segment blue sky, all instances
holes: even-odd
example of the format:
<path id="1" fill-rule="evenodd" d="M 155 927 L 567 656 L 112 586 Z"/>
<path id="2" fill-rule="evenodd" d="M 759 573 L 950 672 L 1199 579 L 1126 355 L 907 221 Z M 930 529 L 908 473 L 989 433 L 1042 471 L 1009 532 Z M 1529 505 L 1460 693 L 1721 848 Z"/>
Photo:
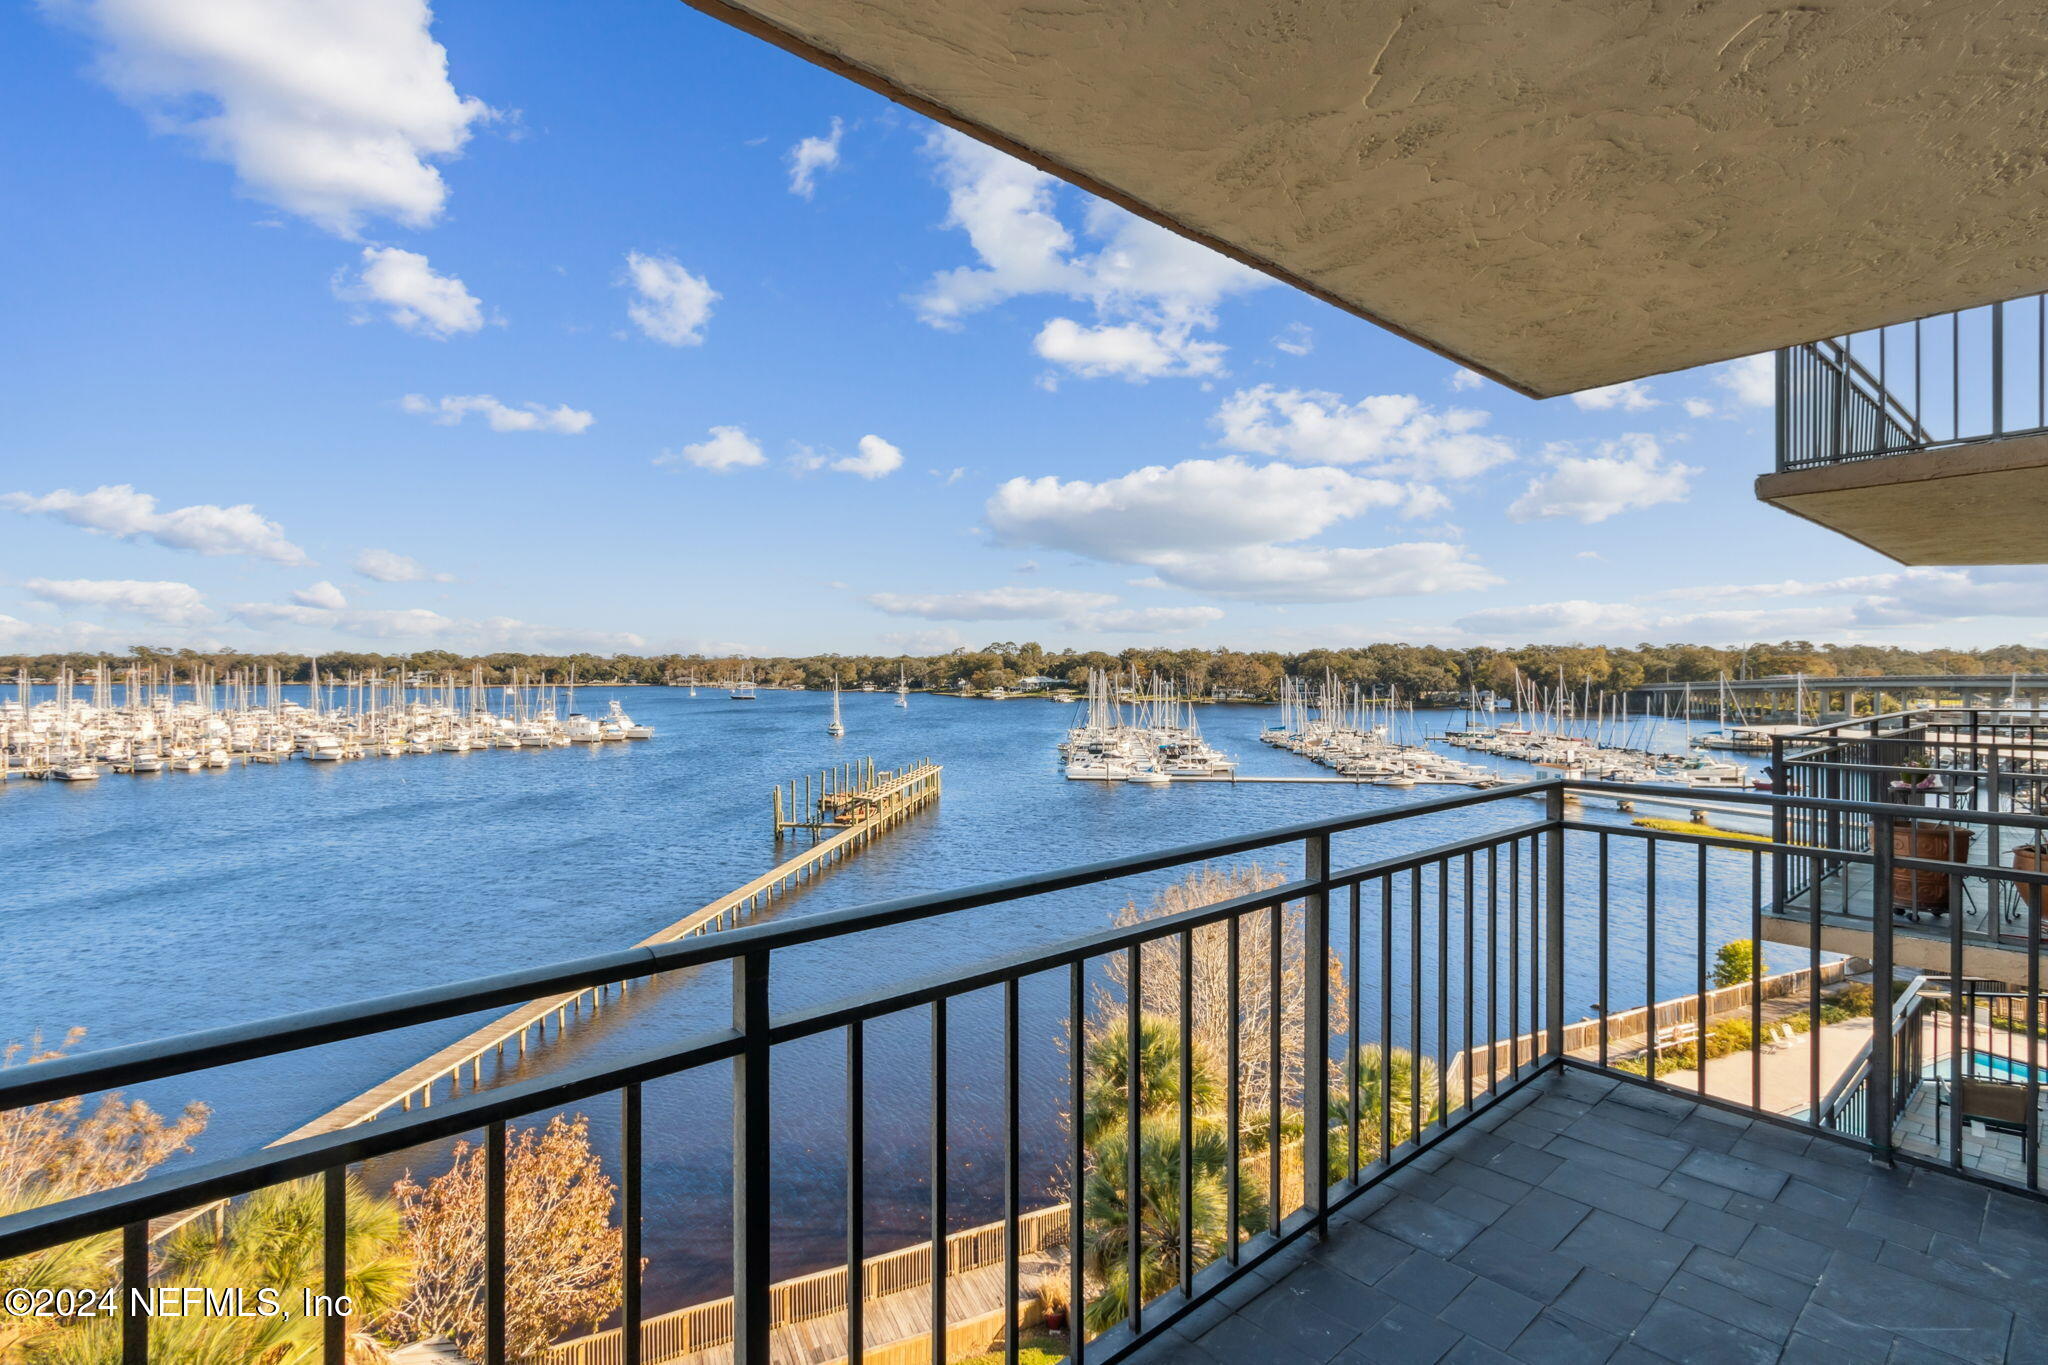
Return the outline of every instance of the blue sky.
<path id="1" fill-rule="evenodd" d="M 0 10 L 0 95 L 12 141 L 0 408 L 0 651 L 185 643 L 259 649 L 927 650 L 1005 638 L 1093 648 L 1152 642 L 1298 648 L 1371 642 L 1808 638 L 1967 645 L 2042 638 L 2048 593 L 2034 570 L 1913 571 L 1754 501 L 1750 482 L 1770 461 L 1766 373 L 1740 363 L 1541 404 L 1084 197 L 683 6 L 329 0 L 59 0 Z"/>

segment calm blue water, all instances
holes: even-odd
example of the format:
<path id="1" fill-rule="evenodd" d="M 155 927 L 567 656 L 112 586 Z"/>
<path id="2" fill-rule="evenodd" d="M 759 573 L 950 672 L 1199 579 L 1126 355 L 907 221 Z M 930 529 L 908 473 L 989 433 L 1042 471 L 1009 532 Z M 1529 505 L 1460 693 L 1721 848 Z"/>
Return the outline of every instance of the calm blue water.
<path id="1" fill-rule="evenodd" d="M 774 909 L 799 915 L 1425 797 L 1433 793 L 1350 786 L 1181 784 L 1160 788 L 1064 781 L 1053 745 L 1077 715 L 1073 706 L 918 696 L 902 711 L 887 694 L 848 694 L 844 741 L 826 737 L 827 695 L 768 692 L 746 705 L 713 690 L 582 689 L 578 706 L 600 712 L 612 695 L 660 733 L 654 742 L 108 777 L 94 784 L 5 782 L 0 795 L 0 1042 L 84 1026 L 98 1048 L 623 947 L 767 869 L 775 860 L 769 793 L 777 781 L 863 756 L 886 768 L 927 756 L 946 765 L 944 801 Z M 648 1087 L 650 1310 L 724 1288 L 728 1262 L 729 1088 L 723 1070 Z M 1125 899 L 1146 899 L 1165 878 L 1019 902 L 776 957 L 775 1007 L 825 1000 L 1103 927 Z M 384 1079 L 482 1021 L 462 1020 L 151 1086 L 140 1092 L 163 1108 L 201 1099 L 214 1107 L 200 1157 L 254 1148 Z M 843 1232 L 843 1055 L 836 1037 L 777 1050 L 777 1269 L 791 1273 L 835 1260 Z M 922 1014 L 869 1028 L 869 1224 L 877 1251 L 918 1234 L 925 1206 L 928 1027 Z M 952 1200 L 960 1222 L 982 1221 L 1000 1208 L 999 1001 L 977 995 L 952 1008 Z M 728 1021 L 729 986 L 722 970 L 638 994 L 527 1063 L 534 1067 L 655 1046 Z M 1065 1073 L 1063 978 L 1024 988 L 1027 1190 L 1053 1180 Z M 1349 836 L 1335 850 L 1341 866 L 1534 819 L 1540 808 L 1516 799 Z M 1641 849 L 1616 845 L 1609 1009 L 1640 1003 L 1642 970 Z M 1690 989 L 1694 948 L 1692 858 L 1676 850 L 1660 862 L 1659 994 Z M 1203 730 L 1253 774 L 1326 772 L 1255 740 L 1272 708 L 1203 707 Z M 1747 935 L 1748 858 L 1715 855 L 1709 944 Z M 1569 1018 L 1599 999 L 1594 953 L 1569 954 Z M 1589 840 L 1571 858 L 1574 892 L 1590 889 L 1597 867 Z M 611 1104 L 589 1110 L 602 1143 L 614 1142 Z M 1591 929 L 1591 895 L 1576 896 L 1577 930 Z M 1462 718 L 1437 712 L 1413 723 L 1433 731 Z M 1297 873 L 1295 852 L 1268 863 Z"/>

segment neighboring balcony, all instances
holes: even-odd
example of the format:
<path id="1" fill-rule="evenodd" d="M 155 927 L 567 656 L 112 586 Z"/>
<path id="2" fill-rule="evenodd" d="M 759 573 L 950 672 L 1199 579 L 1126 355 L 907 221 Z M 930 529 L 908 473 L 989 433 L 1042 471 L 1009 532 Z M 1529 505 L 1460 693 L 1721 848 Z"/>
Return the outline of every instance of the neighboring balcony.
<path id="1" fill-rule="evenodd" d="M 1910 565 L 2020 564 L 2048 562 L 2048 477 L 2048 305 L 2038 296 L 1788 348 L 1777 354 L 1777 471 L 1757 479 L 1757 497 Z"/>

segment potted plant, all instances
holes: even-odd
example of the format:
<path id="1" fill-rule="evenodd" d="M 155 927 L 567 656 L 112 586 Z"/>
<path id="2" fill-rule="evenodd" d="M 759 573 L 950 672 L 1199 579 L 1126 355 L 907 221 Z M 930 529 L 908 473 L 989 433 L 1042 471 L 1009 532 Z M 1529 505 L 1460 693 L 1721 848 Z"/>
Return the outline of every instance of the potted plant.
<path id="1" fill-rule="evenodd" d="M 1888 784 L 1888 793 L 1891 799 L 1903 804 L 1924 805 L 1929 795 L 1945 791 L 1938 773 L 1934 771 L 1924 757 L 1915 756 L 1906 760 L 1898 773 Z"/>
<path id="2" fill-rule="evenodd" d="M 1057 1334 L 1065 1332 L 1068 1326 L 1069 1297 L 1067 1284 L 1061 1276 L 1055 1274 L 1042 1277 L 1038 1282 L 1037 1293 L 1041 1308 L 1044 1328 L 1050 1333 Z"/>

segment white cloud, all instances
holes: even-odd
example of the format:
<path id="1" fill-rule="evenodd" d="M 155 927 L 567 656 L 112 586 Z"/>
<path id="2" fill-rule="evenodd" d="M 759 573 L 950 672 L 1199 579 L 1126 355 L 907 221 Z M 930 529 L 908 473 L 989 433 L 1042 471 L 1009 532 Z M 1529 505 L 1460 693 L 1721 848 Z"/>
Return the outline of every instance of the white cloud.
<path id="1" fill-rule="evenodd" d="M 1151 326 L 1136 322 L 1088 326 L 1062 316 L 1048 320 L 1033 341 L 1036 354 L 1084 378 L 1119 377 L 1134 383 L 1157 377 L 1214 375 L 1222 372 L 1225 347 L 1220 343 L 1194 340 L 1188 323 Z"/>
<path id="2" fill-rule="evenodd" d="M 788 154 L 790 192 L 809 199 L 813 194 L 818 173 L 837 167 L 839 161 L 843 124 L 841 118 L 833 116 L 828 134 L 824 137 L 808 136 L 799 141 Z"/>
<path id="3" fill-rule="evenodd" d="M 718 473 L 745 467 L 757 467 L 767 462 L 761 447 L 739 427 L 722 425 L 712 427 L 706 440 L 685 445 L 680 452 L 664 452 L 653 460 L 656 465 L 672 465 L 686 463 Z"/>
<path id="4" fill-rule="evenodd" d="M 693 275 L 672 258 L 635 252 L 628 252 L 626 280 L 637 296 L 628 306 L 628 317 L 651 339 L 671 346 L 700 345 L 704 339 L 704 330 L 712 314 L 712 305 L 721 297 L 703 277 Z"/>
<path id="5" fill-rule="evenodd" d="M 435 274 L 426 256 L 395 247 L 364 247 L 361 270 L 352 282 L 343 271 L 334 281 L 334 293 L 344 301 L 383 308 L 390 320 L 403 329 L 438 340 L 480 330 L 484 324 L 483 306 L 458 277 Z"/>
<path id="6" fill-rule="evenodd" d="M 1121 633 L 1159 633 L 1190 629 L 1222 619 L 1224 611 L 1211 606 L 1130 608 L 1119 606 L 1120 599 L 1112 594 L 1041 588 L 1001 587 L 921 596 L 877 592 L 864 600 L 887 614 L 946 621 L 1049 620 L 1084 629 Z"/>
<path id="7" fill-rule="evenodd" d="M 0 650 L 10 653 L 26 654 L 68 652 L 120 652 L 134 642 L 133 628 L 116 629 L 83 621 L 31 622 L 0 613 Z M 186 639 L 182 642 L 192 648 L 211 651 L 220 647 L 219 641 L 209 636 Z"/>
<path id="8" fill-rule="evenodd" d="M 1218 460 L 1193 460 L 1170 466 L 1149 466 L 1103 482 L 1016 477 L 1000 485 L 985 506 L 988 523 L 999 539 L 1011 544 L 1034 544 L 1120 562 L 1148 562 L 1154 554 L 1192 548 L 1233 547 L 1306 538 L 1367 510 L 1408 506 L 1417 495 L 1414 487 L 1325 467 L 1304 468 L 1282 464 L 1254 465 L 1233 456 Z"/>
<path id="9" fill-rule="evenodd" d="M 1474 559 L 1463 546 L 1445 542 L 1414 542 L 1367 548 L 1259 545 L 1215 552 L 1175 552 L 1150 556 L 1145 560 L 1162 583 L 1220 596 L 1273 603 L 1307 603 L 1363 600 L 1382 597 L 1467 591 L 1496 585 L 1503 581 Z"/>
<path id="10" fill-rule="evenodd" d="M 1513 459 L 1513 449 L 1506 441 L 1480 433 L 1488 414 L 1465 409 L 1435 410 L 1411 394 L 1372 395 L 1348 404 L 1334 393 L 1261 386 L 1236 392 L 1221 404 L 1214 419 L 1227 448 L 1274 457 L 1330 464 L 1365 464 L 1372 472 L 1424 479 L 1466 479 Z"/>
<path id="11" fill-rule="evenodd" d="M 1593 456 L 1576 456 L 1569 446 L 1555 446 L 1547 456 L 1549 470 L 1531 481 L 1521 496 L 1508 509 L 1508 516 L 1517 521 L 1569 516 L 1583 523 L 1597 523 L 1625 511 L 1685 500 L 1696 468 L 1665 459 L 1657 440 L 1644 434 L 1629 434 L 1617 440 L 1600 442 Z"/>
<path id="12" fill-rule="evenodd" d="M 285 539 L 282 526 L 261 516 L 250 503 L 227 507 L 200 503 L 159 513 L 155 497 L 123 484 L 101 486 L 82 494 L 63 488 L 41 496 L 18 492 L 0 496 L 0 503 L 23 513 L 47 515 L 96 533 L 123 539 L 152 541 L 162 546 L 210 556 L 244 555 L 290 566 L 310 562 L 303 550 Z"/>
<path id="13" fill-rule="evenodd" d="M 446 52 L 429 34 L 430 8 L 420 0 L 47 0 L 44 8 L 78 20 L 104 44 L 95 67 L 107 85 L 146 115 L 154 129 L 190 139 L 208 157 L 233 166 L 240 192 L 307 219 L 334 233 L 353 237 L 367 217 L 384 217 L 415 228 L 431 224 L 442 212 L 448 190 L 432 161 L 457 155 L 476 123 L 492 115 L 480 100 L 459 96 L 448 80 Z"/>
<path id="14" fill-rule="evenodd" d="M 1728 362 L 1714 373 L 1714 382 L 1728 391 L 1739 404 L 1765 408 L 1774 405 L 1776 385 L 1775 353 L 1763 353 Z"/>
<path id="15" fill-rule="evenodd" d="M 1634 412 L 1647 410 L 1660 405 L 1660 401 L 1652 396 L 1649 384 L 1633 380 L 1609 386 L 1576 392 L 1571 395 L 1572 402 L 1582 410 L 1620 410 Z"/>
<path id="16" fill-rule="evenodd" d="M 578 434 L 589 428 L 595 420 L 592 413 L 562 405 L 550 408 L 541 403 L 528 401 L 515 408 L 490 395 L 448 395 L 433 401 L 420 394 L 407 394 L 400 401 L 401 409 L 410 414 L 427 416 L 437 424 L 454 426 L 471 413 L 482 414 L 494 432 L 549 432 L 561 434 Z"/>
<path id="17" fill-rule="evenodd" d="M 949 653 L 966 646 L 967 640 L 960 632 L 948 627 L 925 630 L 883 633 L 879 639 L 886 648 L 907 654 L 928 656 Z M 4 633 L 0 633 L 0 640 L 4 640 Z"/>
<path id="18" fill-rule="evenodd" d="M 1204 606 L 1186 607 L 1159 607 L 1115 610 L 1094 614 L 1076 623 L 1098 631 L 1125 634 L 1167 633 L 1197 628 L 1222 619 L 1226 613 L 1220 608 Z"/>
<path id="19" fill-rule="evenodd" d="M 1041 588 L 1003 587 L 990 589 L 938 594 L 912 595 L 889 593 L 870 594 L 865 601 L 889 615 L 918 617 L 929 620 L 979 621 L 994 620 L 1067 619 L 1083 613 L 1113 606 L 1120 600 L 1108 594 Z"/>
<path id="20" fill-rule="evenodd" d="M 948 191 L 949 211 L 944 225 L 964 230 L 981 264 L 942 271 L 912 301 L 921 319 L 931 325 L 951 329 L 971 314 L 1021 296 L 1052 295 L 1090 304 L 1095 314 L 1093 326 L 1062 318 L 1052 319 L 1037 335 L 1038 354 L 1087 378 L 1110 375 L 1136 380 L 1169 375 L 1204 375 L 1219 372 L 1224 348 L 1219 343 L 1195 341 L 1192 334 L 1216 326 L 1215 309 L 1224 298 L 1271 283 L 1253 270 L 1105 203 L 1090 200 L 1081 229 L 1093 249 L 1085 249 L 1059 215 L 1055 178 L 950 130 L 940 130 L 925 144 Z"/>
<path id="21" fill-rule="evenodd" d="M 903 458 L 901 450 L 879 436 L 870 434 L 862 436 L 858 443 L 858 454 L 832 461 L 830 467 L 836 471 L 854 474 L 864 479 L 873 480 L 884 477 L 902 466 Z"/>
<path id="22" fill-rule="evenodd" d="M 1061 549 L 1108 562 L 1142 565 L 1153 571 L 1148 586 L 1168 585 L 1229 597 L 1275 602 L 1333 601 L 1475 588 L 1498 581 L 1457 544 L 1421 542 L 1370 548 L 1291 545 L 1376 508 L 1415 514 L 1441 510 L 1441 498 L 1428 486 L 1367 478 L 1336 468 L 1251 464 L 1235 457 L 1144 468 L 1103 482 L 1013 478 L 999 487 L 986 505 L 987 522 L 999 541 Z"/>
<path id="23" fill-rule="evenodd" d="M 1456 367 L 1448 382 L 1451 389 L 1458 392 L 1472 391 L 1481 388 L 1485 381 L 1484 376 L 1464 367 Z"/>
<path id="24" fill-rule="evenodd" d="M 331 609 L 312 605 L 252 602 L 236 604 L 232 610 L 239 621 L 269 632 L 298 627 L 300 640 L 330 641 L 335 635 L 472 651 L 515 650 L 584 650 L 615 652 L 645 648 L 646 638 L 635 634 L 542 626 L 509 617 L 454 618 L 430 609 Z"/>
<path id="25" fill-rule="evenodd" d="M 359 574 L 375 581 L 388 583 L 424 581 L 453 582 L 453 575 L 430 572 L 415 559 L 386 549 L 366 548 L 355 557 L 352 566 Z"/>
<path id="26" fill-rule="evenodd" d="M 1305 356 L 1314 350 L 1314 334 L 1307 325 L 1296 322 L 1288 325 L 1271 340 L 1276 349 L 1293 356 Z"/>
<path id="27" fill-rule="evenodd" d="M 1697 398 L 1688 398 L 1683 401 L 1683 408 L 1688 416 L 1696 419 L 1712 417 L 1716 412 L 1715 406 L 1708 400 Z"/>
<path id="28" fill-rule="evenodd" d="M 295 602 L 301 605 L 330 610 L 342 610 L 348 606 L 345 595 L 331 581 L 321 580 L 304 589 L 294 591 L 292 595 Z"/>
<path id="29" fill-rule="evenodd" d="M 1826 580 L 1692 586 L 1651 593 L 1626 601 L 1571 600 L 1491 608 L 1462 617 L 1454 624 L 1471 638 L 1510 643 L 1532 640 L 1630 643 L 1681 640 L 1718 644 L 1792 636 L 1809 639 L 1901 638 L 1900 631 L 1934 628 L 1952 643 L 1958 628 L 1977 620 L 2016 619 L 2036 624 L 2048 611 L 2048 569 L 2028 567 L 1979 570 L 1920 568 Z"/>
<path id="30" fill-rule="evenodd" d="M 58 579 L 31 578 L 22 585 L 33 596 L 65 608 L 88 607 L 175 625 L 196 624 L 214 619 L 201 591 L 186 583 L 173 581 Z"/>

